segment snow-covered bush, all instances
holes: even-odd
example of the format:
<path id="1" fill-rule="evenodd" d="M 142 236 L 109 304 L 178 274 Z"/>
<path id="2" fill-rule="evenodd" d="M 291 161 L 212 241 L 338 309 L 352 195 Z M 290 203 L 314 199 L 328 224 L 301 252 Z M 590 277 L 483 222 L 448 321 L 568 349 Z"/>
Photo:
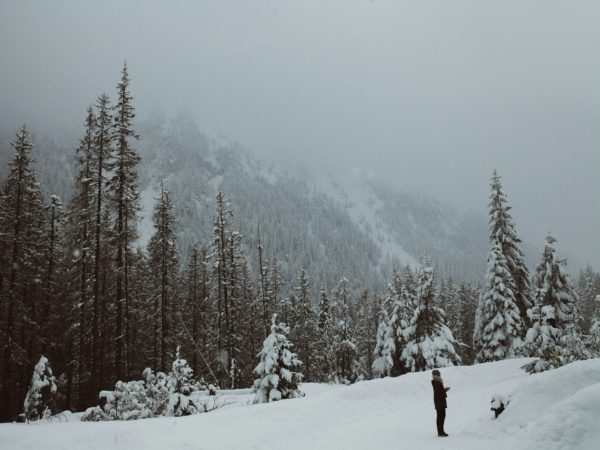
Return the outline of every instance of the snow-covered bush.
<path id="1" fill-rule="evenodd" d="M 23 414 L 26 420 L 33 421 L 49 417 L 52 413 L 53 396 L 56 394 L 57 390 L 56 380 L 48 363 L 48 359 L 44 356 L 42 356 L 34 369 L 29 389 L 26 395 Z"/>
<path id="2" fill-rule="evenodd" d="M 262 350 L 259 354 L 261 360 L 253 372 L 259 377 L 255 380 L 252 391 L 254 395 L 253 403 L 265 403 L 278 400 L 299 397 L 304 395 L 300 389 L 300 384 L 303 375 L 295 370 L 303 364 L 291 350 L 293 346 L 286 336 L 290 330 L 283 324 L 275 324 L 276 314 L 272 320 L 271 333 L 264 341 Z"/>
<path id="3" fill-rule="evenodd" d="M 199 408 L 191 398 L 192 393 L 204 389 L 204 384 L 193 379 L 193 371 L 184 359 L 181 360 L 178 347 L 176 358 L 172 366 L 172 371 L 167 375 L 162 372 L 155 373 L 148 367 L 143 372 L 144 380 L 125 382 L 117 381 L 114 391 L 101 391 L 99 396 L 103 405 L 89 408 L 84 413 L 81 420 L 88 421 L 111 420 L 130 420 L 161 416 L 182 416 L 210 410 L 217 408 L 203 406 Z"/>

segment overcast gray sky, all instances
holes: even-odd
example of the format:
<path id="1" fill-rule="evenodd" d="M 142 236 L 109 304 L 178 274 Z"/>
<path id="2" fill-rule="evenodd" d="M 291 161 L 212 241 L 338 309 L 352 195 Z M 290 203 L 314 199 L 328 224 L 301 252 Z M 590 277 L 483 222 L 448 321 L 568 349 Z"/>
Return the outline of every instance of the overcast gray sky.
<path id="1" fill-rule="evenodd" d="M 262 0 L 162 1 L 0 0 L 0 120 L 11 125 L 26 121 L 37 127 L 46 124 L 80 127 L 86 106 L 104 90 L 112 93 L 124 58 L 128 60 L 137 109 L 143 114 L 154 109 L 190 109 L 203 129 L 218 131 L 254 151 L 285 164 L 319 166 L 343 175 L 361 170 L 389 180 L 400 187 L 431 194 L 458 207 L 486 211 L 489 176 L 495 167 L 503 177 L 520 234 L 533 244 L 542 245 L 545 233 L 551 229 L 564 249 L 600 268 L 600 67 L 600 1 L 511 0 L 507 1 Z"/>

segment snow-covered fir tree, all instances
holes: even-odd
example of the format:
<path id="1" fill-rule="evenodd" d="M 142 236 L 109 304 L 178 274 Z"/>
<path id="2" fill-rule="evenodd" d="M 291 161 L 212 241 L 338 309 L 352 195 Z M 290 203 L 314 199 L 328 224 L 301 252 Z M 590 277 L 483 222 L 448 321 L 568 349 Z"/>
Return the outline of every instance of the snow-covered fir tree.
<path id="1" fill-rule="evenodd" d="M 389 287 L 389 299 L 387 303 L 391 305 L 391 312 L 385 333 L 382 352 L 382 357 L 386 359 L 385 367 L 387 371 L 386 375 L 397 376 L 406 372 L 402 358 L 402 352 L 406 344 L 405 337 L 405 332 L 409 326 L 414 312 L 415 304 L 415 300 L 410 293 L 405 285 L 400 278 L 398 272 L 394 271 L 393 276 L 393 280 Z"/>
<path id="2" fill-rule="evenodd" d="M 520 330 L 522 338 L 525 333 L 525 328 L 529 325 L 527 313 L 527 309 L 531 306 L 531 294 L 529 284 L 529 272 L 524 261 L 524 256 L 520 247 L 521 241 L 518 237 L 512 217 L 510 213 L 511 208 L 508 204 L 507 197 L 502 188 L 501 177 L 494 171 L 491 181 L 491 189 L 489 209 L 490 246 L 499 245 L 499 251 L 506 261 L 507 269 L 512 279 L 512 288 L 516 304 L 524 327 Z"/>
<path id="3" fill-rule="evenodd" d="M 528 347 L 528 354 L 538 358 L 530 363 L 522 367 L 529 373 L 537 373 L 561 366 L 561 351 L 560 347 L 561 331 L 556 325 L 556 310 L 554 306 L 544 303 L 544 289 L 540 288 L 536 288 L 533 307 L 528 310 L 531 326 L 527 332 L 525 345 Z"/>
<path id="4" fill-rule="evenodd" d="M 189 366 L 186 360 L 180 357 L 180 346 L 177 346 L 175 359 L 172 364 L 172 369 L 166 379 L 166 386 L 169 396 L 165 415 L 177 417 L 194 414 L 198 412 L 197 406 L 190 397 L 197 389 L 193 379 L 193 371 Z"/>
<path id="5" fill-rule="evenodd" d="M 592 320 L 594 316 L 597 307 L 595 303 L 595 299 L 600 293 L 600 274 L 596 273 L 589 263 L 581 272 L 578 278 L 576 288 L 581 302 L 579 302 L 582 315 L 582 328 L 584 333 L 590 329 Z"/>
<path id="6" fill-rule="evenodd" d="M 39 420 L 48 417 L 52 415 L 53 397 L 57 391 L 57 387 L 56 380 L 49 365 L 48 360 L 45 356 L 42 356 L 35 367 L 29 387 L 25 399 L 23 407 L 23 414 L 25 419 L 29 421 Z"/>
<path id="7" fill-rule="evenodd" d="M 522 325 L 521 318 L 515 299 L 513 278 L 508 269 L 508 265 L 500 245 L 496 243 L 492 247 L 488 256 L 488 264 L 486 276 L 486 284 L 482 293 L 478 322 L 475 326 L 480 330 L 479 341 L 479 350 L 476 358 L 476 362 L 484 362 L 502 360 L 515 355 L 521 346 Z"/>
<path id="8" fill-rule="evenodd" d="M 453 346 L 455 341 L 450 330 L 446 325 L 443 310 L 435 305 L 435 293 L 433 269 L 429 262 L 429 258 L 425 257 L 416 283 L 415 298 L 416 306 L 409 325 L 404 332 L 404 337 L 406 345 L 402 353 L 402 360 L 407 370 L 412 372 L 428 370 L 433 368 L 451 366 L 461 361 Z"/>
<path id="9" fill-rule="evenodd" d="M 551 236 L 547 236 L 542 260 L 537 267 L 532 285 L 535 290 L 535 306 L 531 309 L 530 314 L 532 325 L 527 334 L 526 343 L 529 355 L 540 359 L 527 366 L 526 370 L 530 372 L 539 372 L 581 358 L 585 355 L 577 321 L 577 295 L 565 267 L 567 262 L 556 257 L 554 245 L 556 239 Z"/>
<path id="10" fill-rule="evenodd" d="M 276 314 L 272 319 L 271 334 L 265 339 L 262 349 L 259 354 L 260 360 L 254 371 L 258 378 L 254 381 L 253 388 L 254 399 L 252 403 L 266 403 L 279 400 L 299 397 L 304 395 L 300 389 L 300 384 L 302 380 L 302 375 L 299 370 L 303 364 L 292 350 L 293 345 L 288 339 L 289 328 L 284 323 L 276 324 Z"/>
<path id="11" fill-rule="evenodd" d="M 321 287 L 319 295 L 319 301 L 318 320 L 317 324 L 319 336 L 317 347 L 319 370 L 318 376 L 319 381 L 328 381 L 331 373 L 333 372 L 335 364 L 334 363 L 335 359 L 333 349 L 331 345 L 332 340 L 333 320 L 331 316 L 331 306 L 329 297 L 326 289 Z"/>
<path id="12" fill-rule="evenodd" d="M 388 375 L 391 369 L 388 358 L 386 358 L 383 351 L 389 320 L 389 314 L 386 306 L 388 297 L 385 298 L 379 306 L 379 312 L 378 317 L 379 321 L 376 336 L 376 341 L 373 353 L 373 361 L 371 369 L 374 377 L 378 378 L 383 377 Z"/>
<path id="13" fill-rule="evenodd" d="M 334 292 L 334 301 L 332 307 L 332 316 L 333 320 L 331 345 L 335 361 L 335 367 L 333 373 L 329 377 L 331 381 L 345 383 L 352 383 L 358 380 L 364 374 L 364 368 L 360 366 L 355 338 L 355 326 L 351 312 L 351 296 L 348 290 L 348 279 L 342 278 L 338 284 Z"/>

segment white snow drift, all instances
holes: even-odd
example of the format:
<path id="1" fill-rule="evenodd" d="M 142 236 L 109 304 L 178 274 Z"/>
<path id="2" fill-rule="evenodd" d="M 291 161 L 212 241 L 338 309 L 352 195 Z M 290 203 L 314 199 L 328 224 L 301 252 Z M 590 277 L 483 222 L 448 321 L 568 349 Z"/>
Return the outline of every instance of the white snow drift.
<path id="1" fill-rule="evenodd" d="M 180 449 L 391 449 L 545 449 L 596 449 L 600 438 L 600 359 L 581 361 L 541 374 L 528 375 L 518 368 L 530 360 L 521 359 L 442 369 L 445 385 L 450 386 L 446 426 L 450 438 L 437 438 L 429 372 L 408 374 L 400 377 L 361 382 L 351 386 L 304 385 L 307 397 L 267 404 L 223 408 L 209 413 L 180 418 L 147 419 L 129 422 L 12 424 L 0 424 L 0 448 L 13 450 L 36 449 L 121 449 L 125 450 Z M 511 398 L 509 405 L 499 418 L 494 420 L 489 401 L 495 393 Z"/>

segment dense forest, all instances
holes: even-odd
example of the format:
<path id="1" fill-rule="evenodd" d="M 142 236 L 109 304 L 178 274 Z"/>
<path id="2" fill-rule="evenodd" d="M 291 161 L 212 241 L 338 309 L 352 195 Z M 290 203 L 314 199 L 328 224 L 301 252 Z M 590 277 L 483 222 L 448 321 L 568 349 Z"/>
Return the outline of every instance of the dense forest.
<path id="1" fill-rule="evenodd" d="M 556 256 L 555 239 L 548 235 L 542 257 L 533 272 L 528 269 L 499 175 L 493 173 L 489 208 L 490 234 L 485 280 L 453 276 L 447 266 L 460 265 L 459 261 L 424 256 L 419 264 L 405 265 L 391 258 L 388 270 L 372 271 L 383 255 L 360 227 L 336 228 L 336 223 L 349 224 L 327 197 L 312 193 L 323 221 L 309 231 L 299 221 L 276 222 L 277 214 L 247 226 L 248 210 L 258 204 L 261 211 L 274 207 L 300 208 L 303 196 L 296 196 L 297 204 L 278 201 L 281 190 L 310 190 L 300 182 L 287 180 L 282 186 L 263 184 L 261 190 L 245 191 L 245 176 L 227 177 L 211 204 L 198 205 L 202 222 L 210 224 L 211 238 L 198 242 L 192 229 L 180 230 L 178 220 L 193 228 L 199 213 L 178 200 L 192 192 L 183 185 L 167 178 L 153 194 L 152 228 L 146 241 L 141 238 L 142 196 L 139 169 L 142 159 L 135 146 L 139 139 L 128 73 L 124 66 L 114 99 L 103 93 L 87 111 L 80 141 L 73 156 L 75 179 L 66 205 L 39 181 L 32 156 L 33 139 L 25 126 L 12 138 L 13 155 L 0 191 L 0 411 L 3 421 L 14 420 L 28 402 L 32 369 L 43 355 L 47 360 L 38 369 L 45 374 L 47 362 L 53 367 L 56 389 L 53 410 L 82 410 L 97 404 L 100 391 L 113 388 L 117 382 L 139 380 L 147 367 L 167 374 L 184 355 L 197 380 L 224 388 L 252 387 L 261 353 L 283 335 L 293 345 L 295 368 L 305 381 L 344 383 L 452 365 L 491 361 L 520 356 L 536 357 L 525 369 L 534 373 L 599 354 L 600 346 L 600 275 L 589 266 L 572 282 L 564 260 Z M 210 159 L 191 155 L 186 164 L 199 185 L 210 184 L 193 165 L 211 166 Z M 380 218 L 394 224 L 393 193 L 377 188 L 385 202 Z M 270 259 L 273 243 L 291 239 L 291 251 L 284 260 Z M 311 232 L 330 243 L 335 251 L 328 255 L 310 242 Z M 398 227 L 392 233 L 423 237 L 428 229 Z M 219 168 L 240 164 L 235 155 L 223 151 Z M 479 248 L 465 239 L 466 255 Z M 435 250 L 440 244 L 427 249 L 415 244 L 409 251 Z M 169 153 L 168 139 L 157 152 Z M 362 285 L 356 274 L 369 273 Z M 327 260 L 315 268 L 312 259 Z"/>

